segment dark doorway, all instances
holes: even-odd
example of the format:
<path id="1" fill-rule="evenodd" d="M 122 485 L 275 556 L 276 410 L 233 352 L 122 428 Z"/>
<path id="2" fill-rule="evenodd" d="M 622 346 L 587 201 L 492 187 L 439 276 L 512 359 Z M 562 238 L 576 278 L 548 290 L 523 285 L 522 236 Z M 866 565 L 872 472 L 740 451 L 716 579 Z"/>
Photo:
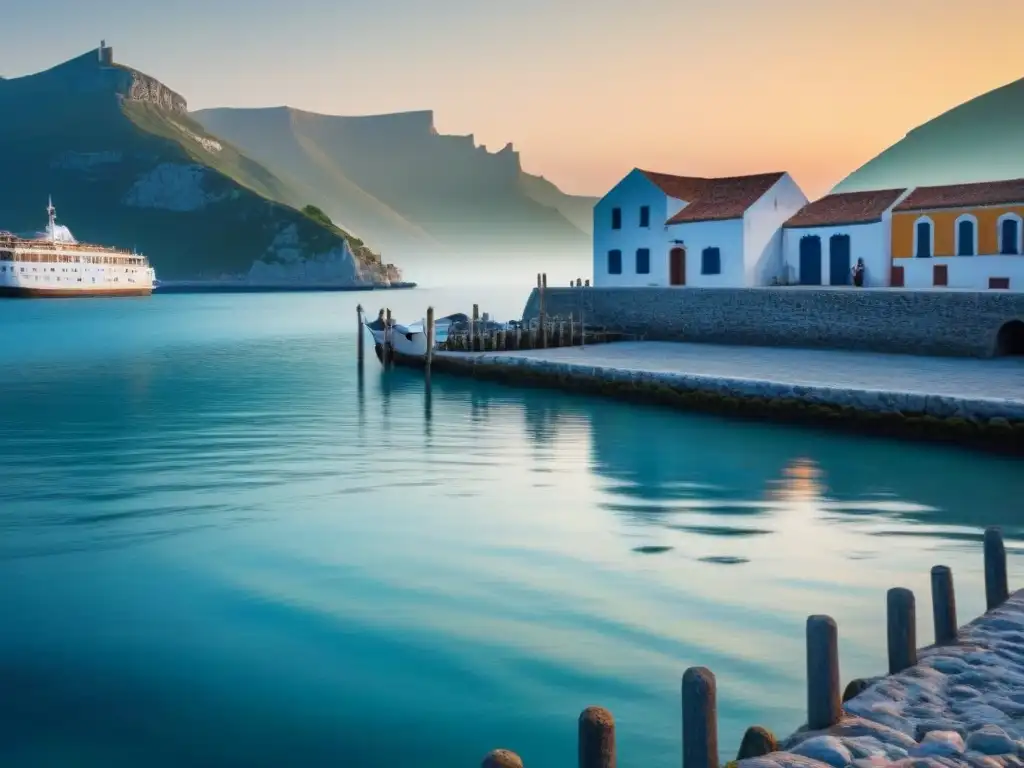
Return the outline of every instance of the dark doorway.
<path id="1" fill-rule="evenodd" d="M 682 286 L 686 285 L 686 249 L 681 247 L 675 247 L 670 252 L 670 285 L 675 286 Z"/>
<path id="2" fill-rule="evenodd" d="M 1024 356 L 1024 321 L 1014 320 L 1004 324 L 997 333 L 995 355 L 1000 356 Z"/>
<path id="3" fill-rule="evenodd" d="M 799 285 L 821 285 L 822 279 L 822 250 L 820 237 L 807 235 L 801 238 L 799 245 Z"/>
<path id="4" fill-rule="evenodd" d="M 846 234 L 831 235 L 829 242 L 830 258 L 830 285 L 837 286 L 843 286 L 852 284 L 852 269 L 850 236 Z"/>

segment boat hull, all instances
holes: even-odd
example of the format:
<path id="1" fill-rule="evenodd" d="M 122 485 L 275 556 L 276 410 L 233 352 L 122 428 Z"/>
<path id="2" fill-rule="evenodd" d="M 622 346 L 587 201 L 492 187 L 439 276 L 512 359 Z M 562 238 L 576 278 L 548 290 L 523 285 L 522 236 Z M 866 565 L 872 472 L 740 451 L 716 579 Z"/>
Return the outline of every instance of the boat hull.
<path id="1" fill-rule="evenodd" d="M 33 288 L 21 286 L 6 286 L 0 285 L 0 298 L 78 298 L 124 296 L 128 297 L 149 296 L 153 293 L 152 287 L 116 288 L 76 289 L 69 290 L 58 288 Z"/>
<path id="2" fill-rule="evenodd" d="M 396 354 L 412 357 L 425 357 L 427 352 L 427 343 L 426 334 L 421 331 L 413 331 L 401 332 L 397 330 L 392 334 L 392 346 Z"/>

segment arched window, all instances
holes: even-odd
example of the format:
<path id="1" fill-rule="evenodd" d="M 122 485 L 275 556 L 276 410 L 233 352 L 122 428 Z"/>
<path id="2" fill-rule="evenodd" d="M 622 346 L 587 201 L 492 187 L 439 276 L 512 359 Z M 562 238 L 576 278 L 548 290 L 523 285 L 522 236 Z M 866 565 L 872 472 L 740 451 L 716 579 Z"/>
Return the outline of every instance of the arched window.
<path id="1" fill-rule="evenodd" d="M 955 223 L 956 243 L 956 256 L 972 256 L 978 253 L 977 233 L 978 235 L 977 220 L 973 215 L 966 214 L 957 218 Z"/>
<path id="2" fill-rule="evenodd" d="M 1013 213 L 1008 213 L 1000 217 L 998 224 L 999 254 L 1004 255 L 1021 255 L 1024 251 L 1024 243 L 1022 243 L 1022 233 L 1023 229 L 1021 217 Z"/>
<path id="3" fill-rule="evenodd" d="M 934 238 L 934 226 L 932 220 L 926 216 L 922 216 L 915 222 L 914 235 L 914 256 L 920 258 L 929 258 L 933 256 Z"/>

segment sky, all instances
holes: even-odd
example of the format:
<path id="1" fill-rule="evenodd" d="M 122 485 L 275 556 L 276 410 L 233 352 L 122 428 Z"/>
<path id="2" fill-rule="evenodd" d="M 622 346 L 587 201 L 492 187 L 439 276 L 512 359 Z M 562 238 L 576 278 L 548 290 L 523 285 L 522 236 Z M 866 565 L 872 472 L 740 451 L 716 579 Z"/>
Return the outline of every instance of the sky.
<path id="1" fill-rule="evenodd" d="M 727 175 L 788 170 L 811 198 L 818 197 L 914 127 L 973 97 L 1024 76 L 1024 2 L 1020 0 L 569 0 L 157 0 L 12 0 L 4 5 L 0 76 L 9 77 L 39 71 L 97 46 L 101 38 L 114 48 L 115 59 L 152 75 L 187 98 L 190 108 L 287 105 L 315 112 L 349 115 L 432 109 L 440 133 L 472 134 L 494 152 L 510 141 L 521 153 L 525 170 L 545 176 L 569 193 L 601 195 L 634 167 L 686 175 Z"/>

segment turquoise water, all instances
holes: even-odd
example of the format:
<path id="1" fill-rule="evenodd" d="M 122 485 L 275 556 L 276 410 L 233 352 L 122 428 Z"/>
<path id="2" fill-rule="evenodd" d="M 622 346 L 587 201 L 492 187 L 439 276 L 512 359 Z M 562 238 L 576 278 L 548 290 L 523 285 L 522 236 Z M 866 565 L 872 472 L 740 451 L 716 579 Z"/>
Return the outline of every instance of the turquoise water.
<path id="1" fill-rule="evenodd" d="M 607 705 L 617 717 L 621 765 L 678 766 L 680 751 L 679 683 L 686 666 L 705 664 L 718 674 L 723 760 L 732 756 L 744 727 L 758 722 L 785 733 L 800 725 L 803 708 L 803 621 L 809 613 L 830 612 L 839 622 L 843 680 L 885 669 L 884 591 L 899 584 L 916 590 L 921 644 L 931 639 L 927 570 L 938 562 L 953 566 L 962 621 L 983 610 L 980 528 L 997 523 L 1016 533 L 1024 482 L 1019 463 L 933 447 L 865 440 L 704 417 L 436 376 L 428 399 L 420 375 L 398 370 L 385 375 L 369 351 L 361 386 L 355 364 L 355 304 L 393 304 L 400 319 L 417 319 L 430 302 L 444 315 L 476 301 L 502 319 L 519 313 L 526 290 L 465 292 L 158 296 L 148 299 L 2 302 L 0 308 L 0 764 L 7 766 L 382 766 L 473 767 L 491 747 L 515 748 L 532 768 L 573 764 L 577 713 L 589 704 Z"/>

